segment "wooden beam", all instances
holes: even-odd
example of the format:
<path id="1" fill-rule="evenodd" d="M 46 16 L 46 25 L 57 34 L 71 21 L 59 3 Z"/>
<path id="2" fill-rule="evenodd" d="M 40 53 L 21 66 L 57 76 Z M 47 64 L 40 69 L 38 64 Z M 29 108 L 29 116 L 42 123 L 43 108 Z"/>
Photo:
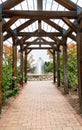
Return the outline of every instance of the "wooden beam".
<path id="1" fill-rule="evenodd" d="M 2 9 L 0 9 L 0 115 L 1 113 L 2 100 L 2 70 L 3 56 L 3 41 L 2 28 Z"/>
<path id="2" fill-rule="evenodd" d="M 13 72 L 13 76 L 17 77 L 17 47 L 16 43 L 17 45 L 17 40 L 15 38 L 11 38 L 13 39 L 13 47 L 12 45 L 13 53 L 13 66 L 12 64 Z"/>
<path id="3" fill-rule="evenodd" d="M 50 42 L 36 42 L 32 41 L 34 42 L 26 42 L 23 44 L 28 45 L 40 45 L 38 44 L 45 45 L 51 45 L 49 44 L 54 45 L 57 43 L 50 41 L 52 42 L 48 41 Z"/>
<path id="4" fill-rule="evenodd" d="M 64 17 L 62 19 L 72 30 L 73 28 L 73 30 L 76 34 L 78 29 L 77 26 L 73 23 L 68 19 L 69 18 Z"/>
<path id="5" fill-rule="evenodd" d="M 68 29 L 64 34 L 63 32 L 63 37 L 68 37 L 70 34 L 70 38 L 74 40 L 75 42 L 76 40 L 76 36 L 71 35 L 71 33 L 74 31 L 70 28 L 68 28 Z M 73 23 L 74 25 L 76 23 L 76 19 Z"/>
<path id="6" fill-rule="evenodd" d="M 20 36 L 24 36 L 35 37 L 40 36 L 38 37 L 43 37 L 56 36 L 61 36 L 63 35 L 59 32 L 49 32 L 51 33 L 47 32 L 35 32 L 37 33 L 29 32 L 17 32 L 17 35 Z"/>
<path id="7" fill-rule="evenodd" d="M 34 44 L 27 44 L 27 45 L 23 47 L 23 51 L 27 49 L 26 48 L 30 47 L 30 45 L 40 45 L 39 48 L 41 48 L 41 45 L 50 45 L 48 46 L 54 47 L 54 45 L 50 43 L 51 44 L 47 43 L 49 44 L 43 44 L 45 43 L 42 44 L 40 41 L 38 44 L 38 42 Z"/>
<path id="8" fill-rule="evenodd" d="M 21 43 L 20 50 L 21 50 L 20 53 L 20 70 L 21 78 L 20 83 L 23 87 L 23 68 L 24 70 L 23 66 L 24 68 L 24 62 L 23 57 L 24 59 L 23 54 L 22 48 L 23 48 L 22 44 Z"/>
<path id="9" fill-rule="evenodd" d="M 48 19 L 44 19 L 43 21 L 54 28 L 62 33 L 62 27 L 59 26 L 59 25 L 52 21 Z"/>
<path id="10" fill-rule="evenodd" d="M 30 36 L 23 36 L 22 38 L 17 41 L 17 45 L 21 45 L 21 43 L 24 43 L 28 38 L 29 40 Z M 35 33 L 39 31 L 37 30 L 32 33 L 36 32 Z"/>
<path id="11" fill-rule="evenodd" d="M 13 30 L 16 30 L 18 32 L 22 30 L 30 25 L 37 20 L 28 20 L 28 21 L 24 23 L 18 27 Z M 5 35 L 4 38 L 6 41 L 10 36 L 11 38 L 11 33 L 9 33 Z"/>
<path id="12" fill-rule="evenodd" d="M 56 56 L 55 51 L 54 49 L 53 52 L 53 81 L 55 84 L 56 80 L 56 60 L 55 62 L 56 59 L 55 54 Z"/>
<path id="13" fill-rule="evenodd" d="M 30 49 L 35 50 L 33 49 L 37 50 L 35 49 L 41 49 L 39 50 L 44 49 L 42 50 L 47 49 L 52 49 L 57 50 L 57 48 L 55 47 L 29 47 L 26 49 Z"/>
<path id="14" fill-rule="evenodd" d="M 11 28 L 10 28 L 6 31 L 11 34 L 12 37 L 16 38 L 16 36 L 14 32 L 14 30 L 13 32 Z M 7 40 L 8 39 L 7 35 L 3 37 L 3 41 Z"/>
<path id="15" fill-rule="evenodd" d="M 20 18 L 35 19 L 39 20 L 40 18 L 40 20 L 43 19 L 62 19 L 62 17 L 66 17 L 72 19 L 77 19 L 77 12 L 75 11 L 27 11 L 13 10 L 3 10 L 2 15 L 3 18 L 9 18 L 15 16 L 19 17 Z"/>
<path id="16" fill-rule="evenodd" d="M 31 49 L 27 51 L 27 55 L 33 50 Z"/>
<path id="17" fill-rule="evenodd" d="M 27 81 L 27 50 L 25 50 L 25 57 L 24 62 L 25 60 L 24 67 L 25 79 L 25 84 Z"/>
<path id="18" fill-rule="evenodd" d="M 71 1 L 69 0 L 54 0 L 57 2 L 61 5 L 68 9 L 72 11 L 76 11 L 77 9 L 77 5 Z"/>
<path id="19" fill-rule="evenodd" d="M 18 32 L 24 29 L 36 21 L 37 20 L 31 19 L 26 22 L 20 25 L 20 26 L 16 28 L 14 29 L 18 31 L 16 32 Z"/>
<path id="20" fill-rule="evenodd" d="M 60 57 L 59 46 L 57 46 L 57 85 L 59 88 L 60 84 Z"/>
<path id="21" fill-rule="evenodd" d="M 43 0 L 37 0 L 37 10 L 42 10 L 43 8 Z"/>
<path id="22" fill-rule="evenodd" d="M 18 17 L 12 17 L 8 22 L 3 25 L 3 32 L 9 29 L 10 26 L 18 20 Z"/>
<path id="23" fill-rule="evenodd" d="M 65 29 L 61 27 L 57 24 L 48 19 L 46 20 L 47 19 L 42 20 L 54 28 L 62 33 L 64 32 L 62 31 L 67 32 L 67 30 L 65 30 Z M 75 41 L 76 41 L 76 37 L 72 34 L 67 36 L 69 37 Z"/>
<path id="24" fill-rule="evenodd" d="M 68 92 L 68 76 L 67 71 L 68 73 L 67 60 L 67 46 L 66 41 L 67 39 L 63 37 L 63 61 L 64 75 L 64 94 L 68 94 L 69 90 Z"/>
<path id="25" fill-rule="evenodd" d="M 80 111 L 82 114 L 82 31 L 79 31 L 78 29 L 77 38 L 77 49 L 78 63 L 78 81 L 79 95 L 79 99 L 80 107 Z M 78 26 L 80 26 L 80 22 L 82 22 L 82 19 L 81 19 L 78 24 Z"/>
<path id="26" fill-rule="evenodd" d="M 11 9 L 12 8 L 18 4 L 24 1 L 25 0 L 8 0 L 6 1 L 1 4 L 4 11 L 6 9 Z"/>

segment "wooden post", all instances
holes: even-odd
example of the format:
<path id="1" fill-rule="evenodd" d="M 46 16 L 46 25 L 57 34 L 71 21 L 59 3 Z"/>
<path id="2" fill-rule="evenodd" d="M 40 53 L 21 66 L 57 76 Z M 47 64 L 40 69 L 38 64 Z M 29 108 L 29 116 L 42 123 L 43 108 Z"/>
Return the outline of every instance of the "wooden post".
<path id="1" fill-rule="evenodd" d="M 80 28 L 79 29 L 81 30 L 78 30 L 77 37 L 77 49 L 78 63 L 78 82 L 79 92 L 79 96 L 80 110 L 81 114 L 82 112 L 82 29 Z M 82 23 L 82 19 L 81 19 L 78 24 L 78 26 L 79 28 L 81 23 Z M 82 27 L 82 26 L 81 25 L 81 27 Z"/>
<path id="2" fill-rule="evenodd" d="M 2 7 L 0 5 L 0 115 L 1 113 L 2 100 L 2 70 L 3 56 L 3 41 L 2 28 Z"/>
<path id="3" fill-rule="evenodd" d="M 60 56 L 59 47 L 57 47 L 57 85 L 59 88 L 60 84 Z"/>
<path id="4" fill-rule="evenodd" d="M 56 80 L 56 69 L 55 56 L 55 50 L 53 50 L 53 81 L 55 84 Z"/>
<path id="5" fill-rule="evenodd" d="M 13 50 L 13 76 L 17 77 L 17 47 L 16 43 L 17 45 L 17 41 L 14 37 L 13 40 L 13 48 L 12 46 Z"/>
<path id="6" fill-rule="evenodd" d="M 23 64 L 24 66 L 23 59 L 23 51 L 22 50 L 23 46 L 20 46 L 20 51 L 21 49 L 20 56 L 20 67 L 21 79 L 20 83 L 22 84 L 23 87 Z"/>
<path id="7" fill-rule="evenodd" d="M 63 38 L 63 61 L 64 75 L 64 94 L 68 94 L 69 90 L 68 89 L 68 75 L 67 70 L 68 72 L 67 61 L 67 46 L 66 42 L 67 38 Z"/>
<path id="8" fill-rule="evenodd" d="M 24 63 L 25 67 L 24 65 L 25 77 L 25 84 L 27 81 L 27 50 L 25 50 L 25 65 Z"/>

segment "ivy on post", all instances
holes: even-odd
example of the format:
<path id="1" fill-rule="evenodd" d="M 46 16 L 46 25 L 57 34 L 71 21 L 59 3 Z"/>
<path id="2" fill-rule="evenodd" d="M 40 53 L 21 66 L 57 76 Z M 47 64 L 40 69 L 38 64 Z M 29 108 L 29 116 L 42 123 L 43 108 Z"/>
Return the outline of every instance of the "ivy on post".
<path id="1" fill-rule="evenodd" d="M 79 92 L 79 96 L 80 110 L 81 114 L 82 112 L 82 9 L 78 8 L 77 9 L 78 19 L 77 23 L 78 21 L 78 25 L 77 36 L 77 50 L 78 64 L 78 83 Z"/>
<path id="2" fill-rule="evenodd" d="M 23 87 L 23 72 L 24 68 L 23 55 L 23 44 L 21 44 L 20 47 L 20 70 L 21 78 L 20 83 Z"/>
<path id="3" fill-rule="evenodd" d="M 64 76 L 64 94 L 68 94 L 69 93 L 68 86 L 68 68 L 67 65 L 68 67 L 67 62 L 67 43 L 66 45 L 67 38 L 65 37 L 63 37 L 63 62 Z"/>
<path id="4" fill-rule="evenodd" d="M 13 54 L 12 58 L 13 56 L 13 61 L 12 66 L 13 72 L 12 76 L 13 76 L 12 86 L 12 90 L 14 86 L 15 88 L 15 83 L 14 82 L 17 77 L 17 38 L 16 37 L 12 37 L 13 43 L 12 49 L 13 51 L 12 56 Z M 16 35 L 16 32 L 13 33 Z"/>
<path id="5" fill-rule="evenodd" d="M 60 57 L 59 46 L 57 46 L 57 85 L 59 88 L 60 84 Z"/>
<path id="6" fill-rule="evenodd" d="M 0 115 L 1 113 L 2 100 L 2 67 L 3 59 L 2 61 L 3 57 L 3 41 L 2 28 L 2 6 L 0 4 Z"/>
<path id="7" fill-rule="evenodd" d="M 53 50 L 53 81 L 55 84 L 56 80 L 56 69 L 55 56 L 55 50 Z"/>
<path id="8" fill-rule="evenodd" d="M 25 84 L 27 81 L 27 50 L 25 50 L 25 59 L 24 70 L 25 72 L 24 71 L 25 75 Z"/>

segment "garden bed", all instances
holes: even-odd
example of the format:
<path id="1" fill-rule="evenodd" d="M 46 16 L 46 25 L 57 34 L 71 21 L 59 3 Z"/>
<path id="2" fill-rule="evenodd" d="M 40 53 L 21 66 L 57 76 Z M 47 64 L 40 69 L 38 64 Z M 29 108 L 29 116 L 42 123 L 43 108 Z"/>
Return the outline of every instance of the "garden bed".
<path id="1" fill-rule="evenodd" d="M 64 94 L 64 87 L 62 86 L 60 87 L 58 87 L 58 89 L 63 95 L 70 104 L 75 110 L 77 113 L 78 114 L 82 117 L 82 114 L 80 113 L 79 100 L 78 92 L 73 90 L 70 90 L 69 94 L 65 95 Z"/>

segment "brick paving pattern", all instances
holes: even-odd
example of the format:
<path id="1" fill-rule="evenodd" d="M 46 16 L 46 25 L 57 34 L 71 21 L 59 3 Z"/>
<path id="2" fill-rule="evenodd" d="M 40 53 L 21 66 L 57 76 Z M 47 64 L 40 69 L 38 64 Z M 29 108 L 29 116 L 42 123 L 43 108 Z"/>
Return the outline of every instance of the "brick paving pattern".
<path id="1" fill-rule="evenodd" d="M 82 126 L 81 125 L 82 121 L 80 118 L 71 107 L 63 96 L 57 89 L 53 83 L 49 81 L 31 81 L 33 82 L 28 82 L 26 87 L 23 89 L 21 93 L 14 102 L 7 112 L 0 121 L 0 130 L 82 130 Z"/>

